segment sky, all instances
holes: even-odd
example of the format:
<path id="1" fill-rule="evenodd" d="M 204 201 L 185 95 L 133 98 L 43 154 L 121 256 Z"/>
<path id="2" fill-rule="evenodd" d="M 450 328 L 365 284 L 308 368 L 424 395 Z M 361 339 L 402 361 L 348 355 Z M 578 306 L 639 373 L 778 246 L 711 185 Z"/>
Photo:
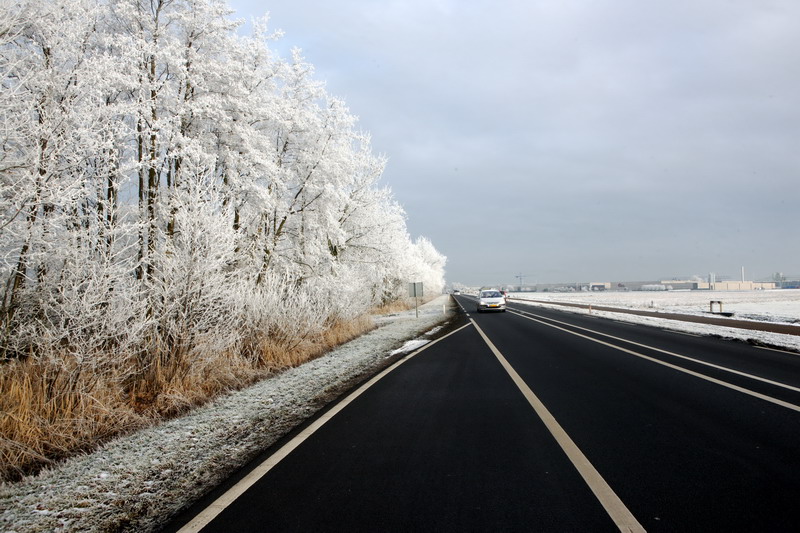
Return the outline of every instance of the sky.
<path id="1" fill-rule="evenodd" d="M 777 273 L 800 275 L 800 2 L 789 0 L 277 0 L 233 0 L 228 3 L 245 20 L 269 13 L 269 27 L 284 33 L 271 47 L 286 57 L 292 47 L 300 48 L 331 95 L 344 99 L 363 130 L 371 133 L 374 151 L 389 157 L 383 180 L 406 211 L 411 237 L 425 236 L 448 258 L 446 280 L 473 286 L 526 283 L 656 280 L 716 275 L 758 279 Z"/>

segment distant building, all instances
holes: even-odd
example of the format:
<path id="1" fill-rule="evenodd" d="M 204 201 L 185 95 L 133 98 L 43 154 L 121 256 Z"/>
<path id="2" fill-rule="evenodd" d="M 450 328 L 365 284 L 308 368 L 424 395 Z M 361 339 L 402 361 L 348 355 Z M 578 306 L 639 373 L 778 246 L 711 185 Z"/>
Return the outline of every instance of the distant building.
<path id="1" fill-rule="evenodd" d="M 778 289 L 779 285 L 775 282 L 720 280 L 715 276 L 707 280 L 685 280 L 681 279 L 642 281 L 598 282 L 581 282 L 569 284 L 538 284 L 534 286 L 521 287 L 519 292 L 573 292 L 606 291 L 614 290 L 619 291 L 656 291 L 689 290 L 745 291 Z M 800 289 L 800 281 L 783 281 L 784 288 L 796 287 Z"/>
<path id="2" fill-rule="evenodd" d="M 645 284 L 640 287 L 640 291 L 664 291 L 673 290 L 674 287 L 670 284 L 670 285 L 659 283 L 657 284 Z"/>
<path id="3" fill-rule="evenodd" d="M 694 282 L 693 289 L 698 290 L 734 291 L 741 291 L 764 290 L 777 289 L 776 282 L 733 281 L 717 281 L 715 282 Z"/>

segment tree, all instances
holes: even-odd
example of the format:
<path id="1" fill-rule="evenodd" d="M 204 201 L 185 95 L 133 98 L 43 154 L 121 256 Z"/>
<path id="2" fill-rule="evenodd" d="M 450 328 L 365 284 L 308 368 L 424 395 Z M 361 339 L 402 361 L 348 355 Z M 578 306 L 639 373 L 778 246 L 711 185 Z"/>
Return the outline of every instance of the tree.
<path id="1" fill-rule="evenodd" d="M 425 238 L 411 241 L 406 229 L 405 215 L 388 190 L 377 185 L 386 161 L 372 152 L 369 136 L 357 129 L 357 121 L 342 100 L 329 96 L 298 49 L 285 59 L 274 55 L 264 20 L 250 36 L 240 36 L 223 0 L 67 0 L 63 2 L 28 0 L 4 6 L 0 26 L 0 117 L 0 251 L 2 350 L 5 357 L 63 353 L 105 361 L 100 352 L 130 354 L 128 386 L 157 366 L 207 360 L 209 354 L 259 345 L 262 335 L 299 335 L 328 323 L 349 318 L 402 296 L 406 281 L 423 281 L 431 293 L 442 289 L 444 259 Z M 268 302 L 282 311 L 261 309 Z"/>

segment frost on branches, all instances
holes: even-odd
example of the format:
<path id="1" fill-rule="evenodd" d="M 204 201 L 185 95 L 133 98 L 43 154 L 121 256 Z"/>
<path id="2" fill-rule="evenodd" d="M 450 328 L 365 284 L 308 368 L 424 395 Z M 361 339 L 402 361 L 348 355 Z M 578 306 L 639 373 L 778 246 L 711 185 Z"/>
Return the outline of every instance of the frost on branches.
<path id="1" fill-rule="evenodd" d="M 23 364 L 39 363 L 44 380 L 54 383 L 68 370 L 71 376 L 90 376 L 77 387 L 116 388 L 121 402 L 156 397 L 183 376 L 209 374 L 220 358 L 238 357 L 246 364 L 271 366 L 264 358 L 265 344 L 285 338 L 285 347 L 402 296 L 408 281 L 423 281 L 431 295 L 442 290 L 445 258 L 425 239 L 410 240 L 403 212 L 386 189 L 376 186 L 386 161 L 371 152 L 369 137 L 356 129 L 356 121 L 343 102 L 328 95 L 298 51 L 285 60 L 271 53 L 265 24 L 257 24 L 252 36 L 239 36 L 229 8 L 222 0 L 25 0 L 18 2 L 0 1 L 0 114 L 0 237 L 2 292 L 0 347 L 5 380 Z"/>

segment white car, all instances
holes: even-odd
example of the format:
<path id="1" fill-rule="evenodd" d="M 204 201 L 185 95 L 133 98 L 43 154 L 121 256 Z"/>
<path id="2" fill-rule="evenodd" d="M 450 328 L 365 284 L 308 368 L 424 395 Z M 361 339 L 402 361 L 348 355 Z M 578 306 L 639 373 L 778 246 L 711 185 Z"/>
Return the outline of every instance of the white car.
<path id="1" fill-rule="evenodd" d="M 477 308 L 477 312 L 488 311 L 499 311 L 506 312 L 506 299 L 498 290 L 492 289 L 487 290 L 481 290 L 478 296 Z"/>

